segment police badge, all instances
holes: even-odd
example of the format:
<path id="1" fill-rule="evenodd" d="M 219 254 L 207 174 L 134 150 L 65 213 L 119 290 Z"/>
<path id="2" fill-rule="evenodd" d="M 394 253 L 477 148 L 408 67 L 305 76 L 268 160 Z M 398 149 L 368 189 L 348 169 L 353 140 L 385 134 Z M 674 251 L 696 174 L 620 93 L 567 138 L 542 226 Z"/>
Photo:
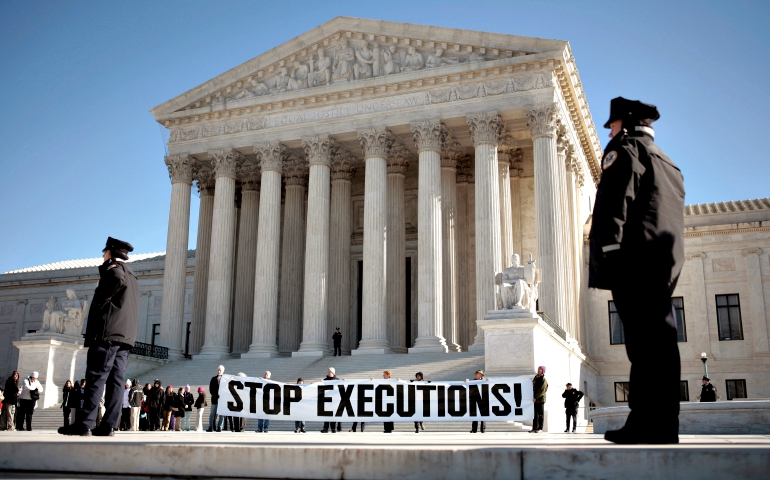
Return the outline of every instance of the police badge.
<path id="1" fill-rule="evenodd" d="M 617 152 L 613 150 L 607 153 L 604 158 L 602 167 L 604 171 L 605 170 L 607 169 L 614 163 L 618 156 Z"/>

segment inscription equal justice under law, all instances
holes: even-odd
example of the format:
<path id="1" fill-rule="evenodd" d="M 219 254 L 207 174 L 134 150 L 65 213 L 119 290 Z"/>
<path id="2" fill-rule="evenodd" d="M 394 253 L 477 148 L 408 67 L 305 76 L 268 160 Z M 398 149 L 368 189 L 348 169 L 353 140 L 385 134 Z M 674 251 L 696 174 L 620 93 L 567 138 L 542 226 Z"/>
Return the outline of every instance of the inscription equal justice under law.
<path id="1" fill-rule="evenodd" d="M 418 95 L 409 95 L 395 98 L 376 100 L 360 103 L 347 104 L 276 115 L 270 115 L 266 117 L 266 127 L 275 127 L 284 126 L 320 120 L 331 119 L 355 115 L 378 112 L 425 105 L 425 94 Z"/>

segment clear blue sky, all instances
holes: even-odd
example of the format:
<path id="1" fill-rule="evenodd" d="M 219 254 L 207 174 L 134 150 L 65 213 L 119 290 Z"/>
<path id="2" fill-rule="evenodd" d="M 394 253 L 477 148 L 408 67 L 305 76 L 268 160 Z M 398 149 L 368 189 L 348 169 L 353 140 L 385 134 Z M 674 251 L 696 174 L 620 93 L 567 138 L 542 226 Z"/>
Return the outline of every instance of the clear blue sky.
<path id="1" fill-rule="evenodd" d="M 285 0 L 278 2 L 253 1 L 1 2 L 0 14 L 0 272 L 53 261 L 98 256 L 108 234 L 132 242 L 138 252 L 165 251 L 170 192 L 161 130 L 147 110 L 338 15 L 570 40 L 595 121 L 600 127 L 607 118 L 609 99 L 619 95 L 657 104 L 663 116 L 656 124 L 657 141 L 684 171 L 688 204 L 770 196 L 767 136 L 770 131 L 770 101 L 766 88 L 770 71 L 770 2 L 722 1 L 570 2 L 514 1 L 364 1 L 304 2 Z M 198 200 L 194 196 L 191 209 L 190 246 L 195 246 Z"/>

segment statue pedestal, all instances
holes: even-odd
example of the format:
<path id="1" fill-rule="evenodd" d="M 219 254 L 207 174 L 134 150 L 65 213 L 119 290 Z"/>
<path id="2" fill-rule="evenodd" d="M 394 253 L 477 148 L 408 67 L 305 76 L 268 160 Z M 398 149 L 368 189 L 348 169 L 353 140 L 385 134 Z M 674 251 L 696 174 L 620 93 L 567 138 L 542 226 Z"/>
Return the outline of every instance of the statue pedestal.
<path id="1" fill-rule="evenodd" d="M 22 379 L 28 377 L 32 371 L 37 371 L 39 375 L 39 380 L 44 390 L 38 402 L 38 408 L 47 408 L 61 402 L 61 390 L 67 380 L 78 381 L 85 375 L 87 350 L 83 346 L 83 338 L 49 332 L 27 334 L 13 343 L 19 350 L 18 370 Z"/>
<path id="2" fill-rule="evenodd" d="M 571 382 L 575 388 L 582 389 L 584 381 L 595 385 L 591 377 L 596 375 L 596 370 L 585 364 L 586 359 L 575 341 L 564 333 L 564 337 L 538 315 L 527 309 L 519 307 L 514 309 L 489 311 L 482 321 L 477 324 L 484 330 L 485 346 L 485 374 L 493 378 L 497 376 L 515 376 L 524 375 L 532 377 L 536 375 L 538 366 L 546 366 L 545 376 L 550 386 L 546 395 L 544 431 L 559 432 L 564 431 L 565 415 L 561 396 L 567 382 Z M 578 426 L 584 430 L 586 424 L 585 409 L 580 409 L 578 416 Z M 588 399 L 584 399 L 580 404 L 582 408 Z"/>

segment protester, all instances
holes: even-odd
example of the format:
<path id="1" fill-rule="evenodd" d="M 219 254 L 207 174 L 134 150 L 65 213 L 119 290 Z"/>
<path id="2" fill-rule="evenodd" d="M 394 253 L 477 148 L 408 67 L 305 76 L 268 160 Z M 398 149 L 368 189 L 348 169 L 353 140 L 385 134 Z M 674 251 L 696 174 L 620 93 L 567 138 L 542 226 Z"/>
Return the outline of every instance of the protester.
<path id="1" fill-rule="evenodd" d="M 219 396 L 219 387 L 222 376 L 225 370 L 224 366 L 220 365 L 217 370 L 217 375 L 210 380 L 209 391 L 211 398 L 211 411 L 209 417 L 209 427 L 206 432 L 218 431 L 216 432 L 221 432 L 222 426 L 224 420 L 223 416 L 217 416 L 217 408 Z M 216 426 L 214 425 L 216 420 Z"/>
<path id="2" fill-rule="evenodd" d="M 86 357 L 86 376 L 88 382 L 84 396 L 83 408 L 79 410 L 74 424 L 60 429 L 58 433 L 66 435 L 81 435 L 114 436 L 114 431 L 119 425 L 124 372 L 128 361 L 129 352 L 134 345 L 138 329 L 140 293 L 136 276 L 126 262 L 133 248 L 129 243 L 108 237 L 103 253 L 104 262 L 99 268 L 100 277 L 89 310 L 84 338 L 84 347 L 88 349 Z M 97 409 L 102 391 L 105 396 L 104 420 L 95 431 L 91 432 L 98 414 Z"/>
<path id="3" fill-rule="evenodd" d="M 383 422 L 384 429 L 384 433 L 392 433 L 394 429 L 394 422 Z M 384 370 L 383 375 L 383 379 L 392 379 L 392 372 L 389 370 Z M 362 424 L 362 433 L 363 431 L 363 422 Z"/>
<path id="4" fill-rule="evenodd" d="M 149 427 L 150 431 L 156 431 L 161 430 L 161 422 L 163 409 L 165 402 L 165 393 L 162 387 L 162 382 L 158 379 L 156 379 L 148 397 L 148 407 Z"/>
<path id="5" fill-rule="evenodd" d="M 140 417 L 142 404 L 144 397 L 143 391 L 138 379 L 134 379 L 133 385 L 130 391 L 129 400 L 129 404 L 131 412 L 131 420 L 130 422 L 131 430 L 135 431 L 139 431 Z"/>
<path id="6" fill-rule="evenodd" d="M 702 376 L 702 390 L 700 398 L 700 402 L 717 402 L 717 391 L 715 387 L 710 383 L 710 379 L 706 376 Z"/>
<path id="7" fill-rule="evenodd" d="M 20 431 L 24 430 L 24 425 L 26 422 L 26 430 L 31 432 L 31 418 L 37 406 L 37 401 L 44 390 L 38 379 L 38 372 L 32 372 L 29 377 L 24 379 L 22 389 L 18 401 L 19 404 L 16 425 L 16 429 Z"/>
<path id="8" fill-rule="evenodd" d="M 332 336 L 334 349 L 334 356 L 338 356 L 336 355 L 342 356 L 341 349 L 342 335 L 339 327 L 335 328 L 335 332 Z"/>
<path id="9" fill-rule="evenodd" d="M 197 410 L 197 425 L 195 431 L 199 432 L 203 432 L 203 427 L 202 423 L 205 407 L 207 406 L 205 389 L 202 387 L 198 387 L 198 397 L 195 402 L 194 406 Z"/>
<path id="10" fill-rule="evenodd" d="M 173 410 L 175 407 L 175 403 L 173 385 L 168 385 L 165 391 L 164 401 L 162 407 L 162 416 L 163 420 L 161 430 L 167 431 L 174 426 L 171 423 L 172 416 Z"/>
<path id="11" fill-rule="evenodd" d="M 73 396 L 74 388 L 71 381 L 67 380 L 62 390 L 62 398 L 61 407 L 63 412 L 64 424 L 65 427 L 69 426 L 72 407 L 71 409 L 70 405 L 73 400 L 74 400 Z"/>
<path id="12" fill-rule="evenodd" d="M 130 430 L 131 424 L 130 425 L 131 412 L 130 397 L 132 384 L 131 380 L 126 380 L 125 383 L 122 402 L 122 408 L 120 421 L 119 426 L 119 431 L 126 431 Z"/>
<path id="13" fill-rule="evenodd" d="M 474 380 L 478 381 L 484 379 L 484 374 L 483 370 L 478 370 L 474 372 Z M 472 428 L 470 433 L 477 433 L 479 425 L 479 421 L 472 421 Z M 482 434 L 485 433 L 485 423 L 483 420 L 480 424 L 480 430 Z"/>
<path id="14" fill-rule="evenodd" d="M 321 433 L 328 433 L 331 426 L 331 433 L 337 433 L 338 422 L 324 422 Z M 334 367 L 330 367 L 327 372 L 327 376 L 322 380 L 327 381 L 336 381 L 340 380 L 336 375 L 336 371 Z"/>
<path id="15" fill-rule="evenodd" d="M 535 411 L 533 422 L 533 428 L 528 432 L 533 433 L 538 433 L 542 431 L 544 419 L 544 404 L 546 401 L 546 392 L 548 388 L 548 383 L 544 376 L 546 369 L 545 365 L 538 367 L 537 375 L 533 379 L 533 399 Z"/>
<path id="16" fill-rule="evenodd" d="M 183 395 L 184 413 L 181 429 L 185 431 L 191 431 L 190 425 L 192 414 L 192 407 L 195 401 L 193 396 L 190 390 L 190 386 L 186 384 Z"/>
<path id="17" fill-rule="evenodd" d="M 145 431 L 151 431 L 151 425 L 149 413 L 150 411 L 150 395 L 152 394 L 153 390 L 152 384 L 147 383 L 142 391 L 143 395 L 143 399 L 142 404 L 140 411 L 140 430 Z"/>
<path id="18" fill-rule="evenodd" d="M 174 396 L 174 411 L 173 409 L 174 424 L 173 431 L 181 431 L 183 422 L 186 414 L 184 399 L 184 388 L 179 388 L 177 392 Z"/>
<path id="19" fill-rule="evenodd" d="M 415 379 L 409 381 L 412 382 L 423 382 L 430 383 L 430 381 L 428 381 L 424 380 L 424 377 L 422 372 L 417 372 L 415 375 Z M 414 422 L 415 428 L 415 433 L 420 433 L 421 429 L 423 432 L 425 429 L 423 422 Z"/>
<path id="20" fill-rule="evenodd" d="M 256 432 L 259 433 L 268 433 L 269 423 L 270 419 L 262 419 L 258 419 L 258 424 Z M 269 380 L 271 377 L 271 372 L 266 370 L 263 377 L 258 378 L 263 379 Z"/>
<path id="21" fill-rule="evenodd" d="M 306 425 L 305 421 L 295 421 L 295 433 L 306 433 Z M 304 383 L 303 379 L 302 378 L 298 378 L 297 383 L 297 385 L 303 385 Z"/>
<path id="22" fill-rule="evenodd" d="M 566 418 L 566 426 L 565 433 L 569 432 L 570 428 L 570 419 L 572 419 L 572 434 L 576 431 L 577 422 L 576 421 L 577 409 L 580 401 L 583 397 L 584 393 L 576 389 L 573 389 L 571 383 L 566 383 L 566 389 L 561 396 L 565 399 L 564 403 Z"/>

